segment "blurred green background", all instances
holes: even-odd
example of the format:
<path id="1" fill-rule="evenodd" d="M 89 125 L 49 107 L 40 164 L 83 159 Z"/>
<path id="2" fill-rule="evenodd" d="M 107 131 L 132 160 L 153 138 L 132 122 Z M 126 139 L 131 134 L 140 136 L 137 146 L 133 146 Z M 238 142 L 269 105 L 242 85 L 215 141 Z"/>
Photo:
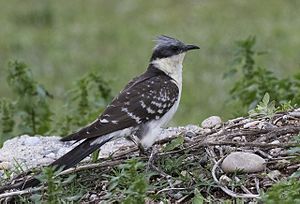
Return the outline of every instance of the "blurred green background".
<path id="1" fill-rule="evenodd" d="M 71 88 L 75 80 L 91 70 L 96 70 L 101 73 L 109 80 L 114 94 L 118 93 L 131 78 L 141 73 L 146 69 L 151 53 L 155 36 L 162 34 L 173 36 L 185 42 L 199 45 L 202 50 L 192 52 L 187 55 L 184 65 L 184 84 L 181 105 L 171 125 L 182 125 L 192 123 L 198 124 L 206 117 L 212 115 L 219 115 L 225 119 L 233 116 L 236 107 L 228 105 L 226 101 L 230 100 L 228 92 L 233 81 L 223 80 L 223 75 L 230 67 L 234 52 L 235 41 L 244 39 L 250 35 L 257 35 L 257 48 L 269 52 L 267 56 L 259 59 L 259 63 L 267 67 L 278 75 L 287 76 L 294 74 L 299 70 L 300 60 L 299 54 L 300 42 L 300 1 L 294 0 L 283 1 L 279 0 L 266 1 L 256 0 L 249 1 L 235 0 L 228 1 L 206 0 L 184 0 L 118 1 L 90 0 L 86 1 L 32 0 L 23 1 L 13 0 L 8 1 L 0 0 L 0 97 L 9 97 L 11 94 L 5 81 L 5 71 L 9 60 L 18 59 L 26 63 L 33 71 L 35 78 L 41 83 L 54 95 L 53 104 L 54 111 L 59 112 L 66 90 Z"/>

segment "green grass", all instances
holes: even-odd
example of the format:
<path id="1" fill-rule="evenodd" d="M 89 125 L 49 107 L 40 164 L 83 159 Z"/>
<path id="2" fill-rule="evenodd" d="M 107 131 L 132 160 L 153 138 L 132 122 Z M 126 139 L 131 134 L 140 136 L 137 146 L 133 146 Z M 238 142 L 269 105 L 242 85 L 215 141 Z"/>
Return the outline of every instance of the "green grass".
<path id="1" fill-rule="evenodd" d="M 5 70 L 10 59 L 21 59 L 32 68 L 36 80 L 46 85 L 48 90 L 54 95 L 54 111 L 59 112 L 64 99 L 65 91 L 70 88 L 75 80 L 91 70 L 96 70 L 111 80 L 111 87 L 116 95 L 130 79 L 146 69 L 153 45 L 152 41 L 156 35 L 164 34 L 176 37 L 186 42 L 200 45 L 201 50 L 189 53 L 184 63 L 184 82 L 182 99 L 180 108 L 171 125 L 181 125 L 191 123 L 198 123 L 207 116 L 214 115 L 220 115 L 224 118 L 230 117 L 234 114 L 235 108 L 225 104 L 229 97 L 229 91 L 232 81 L 223 80 L 222 75 L 229 69 L 233 54 L 234 42 L 250 35 L 257 35 L 257 49 L 270 51 L 268 55 L 260 59 L 258 64 L 263 64 L 278 75 L 288 76 L 294 74 L 299 69 L 300 19 L 298 14 L 300 2 L 296 0 L 282 1 L 277 0 L 269 1 L 254 0 L 250 1 L 212 1 L 204 0 L 200 1 L 190 0 L 140 1 L 136 0 L 126 1 L 99 1 L 95 0 L 85 1 L 74 0 L 70 1 L 46 0 L 40 1 L 34 0 L 22 1 L 12 0 L 8 2 L 0 0 L 0 96 L 11 96 L 5 81 Z"/>

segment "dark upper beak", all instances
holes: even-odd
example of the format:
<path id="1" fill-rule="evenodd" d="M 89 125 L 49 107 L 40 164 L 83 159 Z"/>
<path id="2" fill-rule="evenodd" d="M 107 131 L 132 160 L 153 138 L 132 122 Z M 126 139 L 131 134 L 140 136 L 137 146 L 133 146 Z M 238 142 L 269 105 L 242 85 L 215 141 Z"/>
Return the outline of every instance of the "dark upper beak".
<path id="1" fill-rule="evenodd" d="M 186 45 L 184 50 L 187 51 L 195 49 L 199 49 L 201 48 L 195 45 Z"/>

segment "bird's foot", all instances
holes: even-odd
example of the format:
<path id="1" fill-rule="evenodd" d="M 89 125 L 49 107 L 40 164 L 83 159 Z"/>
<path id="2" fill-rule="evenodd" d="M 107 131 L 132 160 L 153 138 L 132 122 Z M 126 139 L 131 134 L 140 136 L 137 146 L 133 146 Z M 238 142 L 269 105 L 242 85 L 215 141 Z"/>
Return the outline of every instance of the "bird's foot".
<path id="1" fill-rule="evenodd" d="M 148 155 L 146 156 L 149 156 L 147 167 L 147 170 L 152 169 L 156 169 L 155 164 L 154 166 L 155 161 L 157 158 L 157 153 L 159 152 L 157 147 L 155 145 L 150 148 L 146 150 L 150 151 L 150 155 L 148 151 Z"/>

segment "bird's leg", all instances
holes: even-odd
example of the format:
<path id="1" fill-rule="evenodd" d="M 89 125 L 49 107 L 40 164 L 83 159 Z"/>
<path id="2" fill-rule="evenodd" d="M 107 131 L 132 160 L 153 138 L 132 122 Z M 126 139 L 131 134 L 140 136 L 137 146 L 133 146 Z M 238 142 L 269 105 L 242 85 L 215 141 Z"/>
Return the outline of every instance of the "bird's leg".
<path id="1" fill-rule="evenodd" d="M 156 161 L 158 151 L 157 147 L 155 145 L 151 147 L 151 151 L 148 162 L 147 169 L 147 170 L 151 169 L 155 169 L 157 168 L 154 164 L 155 159 Z"/>
<path id="2" fill-rule="evenodd" d="M 147 151 L 142 144 L 140 139 L 135 135 L 131 135 L 127 137 L 127 138 L 131 141 L 136 145 L 137 145 L 137 146 L 139 150 L 141 155 L 148 155 Z"/>

